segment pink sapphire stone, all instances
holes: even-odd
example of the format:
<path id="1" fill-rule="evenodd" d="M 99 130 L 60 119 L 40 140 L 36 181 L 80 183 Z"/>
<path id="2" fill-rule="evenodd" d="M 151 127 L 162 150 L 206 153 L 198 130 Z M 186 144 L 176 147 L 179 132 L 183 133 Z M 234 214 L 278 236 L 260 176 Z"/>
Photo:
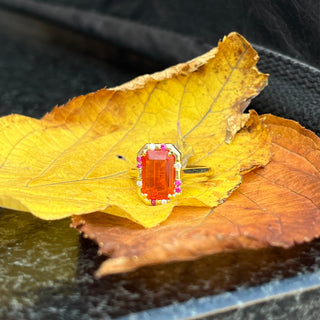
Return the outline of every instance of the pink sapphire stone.
<path id="1" fill-rule="evenodd" d="M 181 193 L 182 191 L 183 190 L 179 187 L 176 187 L 174 191 L 176 192 L 174 193 Z"/>
<path id="2" fill-rule="evenodd" d="M 182 183 L 181 180 L 175 180 L 175 184 L 174 182 L 175 186 L 179 187 L 180 186 L 181 186 Z"/>

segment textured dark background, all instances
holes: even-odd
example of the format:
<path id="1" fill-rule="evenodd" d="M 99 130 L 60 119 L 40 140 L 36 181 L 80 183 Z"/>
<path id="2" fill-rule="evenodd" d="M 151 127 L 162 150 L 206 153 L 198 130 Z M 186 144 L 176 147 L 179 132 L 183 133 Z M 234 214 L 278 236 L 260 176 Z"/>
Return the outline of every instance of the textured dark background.
<path id="1" fill-rule="evenodd" d="M 139 0 L 132 1 L 100 0 L 0 0 L 0 116 L 14 112 L 39 118 L 55 105 L 65 103 L 69 98 L 108 86 L 115 86 L 140 74 L 152 72 L 193 57 L 213 47 L 222 36 L 232 31 L 238 31 L 254 44 L 261 57 L 259 69 L 270 74 L 269 85 L 250 105 L 260 113 L 271 113 L 296 120 L 319 135 L 320 68 L 320 4 L 319 0 L 287 1 L 203 0 L 199 1 Z M 318 240 L 286 250 L 276 248 L 256 251 L 243 251 L 204 258 L 198 261 L 143 268 L 133 273 L 107 277 L 101 281 L 94 281 L 92 274 L 103 259 L 96 256 L 96 247 L 88 240 L 79 240 L 77 233 L 69 228 L 69 221 L 45 222 L 26 214 L 0 209 L 0 319 L 104 319 L 190 300 L 249 287 L 306 274 L 317 274 L 320 270 L 320 246 Z M 214 319 L 260 319 L 267 315 L 271 319 L 318 319 L 320 288 L 307 289 L 302 280 L 300 293 L 295 292 L 277 299 L 271 296 L 265 301 L 217 315 Z"/>
<path id="2" fill-rule="evenodd" d="M 319 44 L 320 40 L 320 3 L 316 0 L 281 0 L 277 1 L 271 0 L 258 1 L 252 0 L 210 0 L 192 1 L 177 0 L 173 1 L 167 0 L 137 0 L 133 1 L 127 0 L 79 0 L 75 1 L 65 0 L 1 0 L 2 3 L 7 3 L 11 7 L 15 6 L 21 10 L 28 10 L 46 17 L 51 16 L 52 20 L 59 21 L 65 24 L 74 24 L 74 28 L 82 29 L 89 33 L 99 29 L 100 20 L 91 21 L 95 28 L 89 24 L 85 26 L 81 25 L 81 20 L 86 20 L 86 16 L 93 14 L 104 17 L 117 19 L 119 30 L 109 29 L 100 30 L 100 34 L 106 38 L 111 37 L 112 33 L 124 32 L 124 38 L 131 27 L 135 27 L 132 33 L 139 30 L 139 25 L 159 30 L 172 32 L 196 39 L 201 42 L 215 45 L 217 39 L 231 31 L 235 30 L 244 35 L 249 41 L 286 54 L 315 66 L 320 66 Z M 137 32 L 134 37 L 126 38 L 127 47 L 133 47 L 134 43 L 147 34 Z M 68 14 L 65 9 L 75 9 L 78 13 L 77 21 L 67 21 Z M 55 10 L 48 11 L 50 5 L 62 8 L 61 17 L 55 16 Z M 123 44 L 120 39 L 113 39 L 115 44 Z M 149 38 L 149 47 L 153 46 L 154 39 Z M 186 52 L 181 52 L 176 55 L 184 57 Z M 137 50 L 147 52 L 147 48 Z M 157 60 L 162 58 L 158 52 Z M 172 42 L 172 46 L 178 45 Z M 164 52 L 168 49 L 164 47 Z"/>

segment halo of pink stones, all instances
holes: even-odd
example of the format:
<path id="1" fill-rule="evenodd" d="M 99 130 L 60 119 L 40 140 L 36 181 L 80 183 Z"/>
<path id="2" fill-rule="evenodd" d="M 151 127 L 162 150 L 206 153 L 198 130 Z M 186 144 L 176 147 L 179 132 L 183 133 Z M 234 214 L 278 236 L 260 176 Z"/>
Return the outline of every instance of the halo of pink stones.
<path id="1" fill-rule="evenodd" d="M 159 143 L 148 143 L 141 148 L 137 155 L 137 164 L 138 174 L 137 183 L 138 191 L 144 203 L 154 206 L 157 205 L 163 205 L 170 201 L 182 193 L 181 168 L 181 155 L 177 148 L 173 144 Z"/>

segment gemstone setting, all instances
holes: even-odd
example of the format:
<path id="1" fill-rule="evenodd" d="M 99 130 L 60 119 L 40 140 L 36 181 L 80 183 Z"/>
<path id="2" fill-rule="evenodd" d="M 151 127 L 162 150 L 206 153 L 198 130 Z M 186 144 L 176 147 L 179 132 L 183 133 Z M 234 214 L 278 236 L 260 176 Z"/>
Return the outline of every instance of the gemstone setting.
<path id="1" fill-rule="evenodd" d="M 170 201 L 172 197 L 180 195 L 182 191 L 181 186 L 181 157 L 180 153 L 174 145 L 162 143 L 151 143 L 143 146 L 141 150 L 138 152 L 137 159 L 138 177 L 137 184 L 141 197 L 145 203 L 153 206 L 158 205 L 163 205 Z"/>

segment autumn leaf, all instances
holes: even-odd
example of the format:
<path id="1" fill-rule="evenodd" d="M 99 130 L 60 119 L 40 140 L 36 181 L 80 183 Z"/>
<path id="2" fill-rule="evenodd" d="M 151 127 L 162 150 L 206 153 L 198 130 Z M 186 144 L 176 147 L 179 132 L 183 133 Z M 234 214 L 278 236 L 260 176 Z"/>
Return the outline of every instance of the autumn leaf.
<path id="1" fill-rule="evenodd" d="M 156 226 L 168 217 L 174 207 L 188 205 L 212 208 L 224 201 L 241 182 L 242 174 L 269 161 L 270 138 L 267 131 L 254 112 L 250 115 L 242 113 L 251 101 L 267 84 L 267 75 L 258 72 L 256 65 L 258 58 L 257 53 L 243 37 L 236 33 L 232 33 L 219 42 L 218 47 L 195 59 L 152 75 L 145 75 L 123 85 L 109 90 L 105 89 L 75 98 L 63 106 L 55 108 L 40 120 L 17 115 L 11 115 L 0 119 L 0 206 L 30 212 L 43 219 L 57 219 L 79 214 L 101 211 L 130 219 L 146 227 Z M 145 144 L 151 142 L 173 143 L 179 146 L 183 157 L 188 160 L 188 166 L 205 166 L 210 168 L 209 174 L 196 179 L 188 178 L 183 179 L 183 192 L 181 197 L 162 206 L 146 206 L 137 195 L 136 182 L 131 173 L 136 164 L 137 151 Z"/>
<path id="2" fill-rule="evenodd" d="M 215 208 L 177 207 L 166 221 L 151 229 L 146 229 L 128 220 L 99 213 L 73 217 L 73 226 L 98 243 L 101 253 L 111 256 L 101 266 L 97 273 L 99 277 L 110 274 L 130 271 L 142 266 L 180 260 L 193 260 L 205 255 L 245 248 L 254 249 L 271 246 L 289 247 L 297 243 L 308 241 L 320 236 L 320 138 L 293 121 L 269 115 L 261 117 L 269 128 L 272 136 L 272 161 L 264 168 L 255 170 L 244 176 L 241 186 L 221 205 Z"/>

